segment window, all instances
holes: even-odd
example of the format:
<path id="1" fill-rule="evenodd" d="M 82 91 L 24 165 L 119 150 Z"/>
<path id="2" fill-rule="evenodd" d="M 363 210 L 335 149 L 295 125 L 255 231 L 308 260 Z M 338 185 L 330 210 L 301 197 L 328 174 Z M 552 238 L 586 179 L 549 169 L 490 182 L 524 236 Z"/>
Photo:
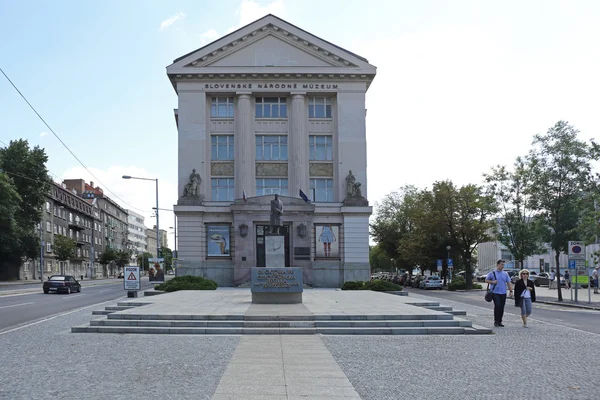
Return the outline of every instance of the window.
<path id="1" fill-rule="evenodd" d="M 73 214 L 71 213 L 69 213 L 69 222 L 71 222 L 72 224 L 73 220 Z"/>
<path id="2" fill-rule="evenodd" d="M 234 135 L 213 135 L 211 138 L 211 160 L 234 160 Z"/>
<path id="3" fill-rule="evenodd" d="M 58 214 L 58 207 L 55 206 L 54 209 L 54 216 L 57 216 Z"/>
<path id="4" fill-rule="evenodd" d="M 234 197 L 234 178 L 211 178 L 212 196 L 212 201 L 233 201 Z"/>
<path id="5" fill-rule="evenodd" d="M 266 178 L 262 179 L 256 179 L 256 192 L 257 196 L 273 194 L 288 195 L 288 179 L 276 178 Z"/>
<path id="6" fill-rule="evenodd" d="M 51 243 L 47 243 L 46 245 L 46 249 L 47 253 L 51 253 L 52 251 L 52 245 Z"/>
<path id="7" fill-rule="evenodd" d="M 256 160 L 288 160 L 288 151 L 287 136 L 265 135 L 256 135 Z"/>
<path id="8" fill-rule="evenodd" d="M 58 227 L 55 223 L 54 226 L 54 234 L 58 234 L 59 233 L 58 231 Z"/>
<path id="9" fill-rule="evenodd" d="M 319 202 L 333 202 L 333 179 L 311 179 L 310 182 L 311 195 L 315 197 L 313 200 Z"/>
<path id="10" fill-rule="evenodd" d="M 81 249 L 79 248 L 77 248 L 77 257 L 81 257 Z"/>
<path id="11" fill-rule="evenodd" d="M 48 220 L 46 223 L 46 228 L 47 232 L 51 232 L 51 224 Z"/>
<path id="12" fill-rule="evenodd" d="M 50 202 L 46 201 L 46 211 L 49 212 L 50 212 L 51 207 Z"/>
<path id="13" fill-rule="evenodd" d="M 211 107 L 211 117 L 216 118 L 234 118 L 234 108 L 233 97 L 213 97 Z"/>
<path id="14" fill-rule="evenodd" d="M 256 97 L 255 114 L 255 118 L 287 118 L 287 105 L 285 97 Z"/>
<path id="15" fill-rule="evenodd" d="M 332 136 L 321 136 L 309 135 L 309 160 L 314 161 L 332 161 Z"/>
<path id="16" fill-rule="evenodd" d="M 331 107 L 331 99 L 326 97 L 310 97 L 309 100 L 309 118 L 332 118 Z"/>
<path id="17" fill-rule="evenodd" d="M 47 261 L 46 264 L 46 272 L 50 272 L 52 268 L 51 269 L 52 265 L 51 261 Z"/>

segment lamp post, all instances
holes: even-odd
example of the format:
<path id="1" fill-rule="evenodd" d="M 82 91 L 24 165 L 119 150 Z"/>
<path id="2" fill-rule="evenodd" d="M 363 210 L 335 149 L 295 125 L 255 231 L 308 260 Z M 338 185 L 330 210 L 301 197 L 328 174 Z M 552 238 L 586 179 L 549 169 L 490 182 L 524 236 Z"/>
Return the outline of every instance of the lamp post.
<path id="1" fill-rule="evenodd" d="M 173 212 L 174 214 L 174 223 L 173 227 L 169 227 L 170 229 L 174 229 L 174 258 L 178 259 L 177 246 L 177 217 L 174 210 L 170 209 L 168 209 L 160 208 L 160 210 Z M 176 264 L 174 261 L 172 268 L 174 269 L 176 268 Z M 157 207 L 153 207 L 154 210 Z"/>
<path id="2" fill-rule="evenodd" d="M 123 175 L 122 178 L 125 179 L 135 179 L 142 180 L 155 181 L 156 185 L 156 241 L 157 246 L 156 255 L 156 262 L 158 262 L 160 246 L 159 239 L 159 215 L 158 186 L 158 178 L 152 179 L 153 178 L 148 178 L 134 177 L 126 175 Z"/>
<path id="3" fill-rule="evenodd" d="M 447 254 L 447 272 L 444 279 L 446 281 L 446 277 L 449 273 L 450 274 L 449 261 L 450 261 L 450 254 L 451 246 L 447 245 L 449 246 L 446 246 Z M 446 282 L 444 282 L 444 286 L 446 283 Z M 450 275 L 450 279 L 451 279 L 451 275 Z"/>

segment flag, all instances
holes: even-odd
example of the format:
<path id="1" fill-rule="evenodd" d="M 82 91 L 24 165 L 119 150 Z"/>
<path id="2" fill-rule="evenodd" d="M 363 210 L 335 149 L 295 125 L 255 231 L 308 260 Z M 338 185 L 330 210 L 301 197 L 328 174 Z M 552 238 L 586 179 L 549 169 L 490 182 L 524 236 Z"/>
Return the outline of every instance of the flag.
<path id="1" fill-rule="evenodd" d="M 299 191 L 299 195 L 305 202 L 310 203 L 310 201 L 304 192 L 300 189 Z"/>
<path id="2" fill-rule="evenodd" d="M 245 203 L 246 201 L 247 203 L 247 197 L 245 191 L 243 191 L 243 195 L 242 197 Z"/>

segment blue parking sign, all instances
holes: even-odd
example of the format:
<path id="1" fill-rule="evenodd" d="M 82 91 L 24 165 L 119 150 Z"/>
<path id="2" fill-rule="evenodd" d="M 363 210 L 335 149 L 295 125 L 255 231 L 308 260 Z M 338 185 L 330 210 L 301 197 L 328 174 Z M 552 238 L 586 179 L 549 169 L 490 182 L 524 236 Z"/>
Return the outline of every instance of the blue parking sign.
<path id="1" fill-rule="evenodd" d="M 568 269 L 576 269 L 577 266 L 576 261 L 577 260 L 569 260 Z"/>
<path id="2" fill-rule="evenodd" d="M 448 261 L 448 268 L 453 268 L 453 259 L 449 258 Z"/>
<path id="3" fill-rule="evenodd" d="M 443 265 L 443 261 L 442 259 L 438 259 L 437 262 L 437 271 L 442 271 Z"/>

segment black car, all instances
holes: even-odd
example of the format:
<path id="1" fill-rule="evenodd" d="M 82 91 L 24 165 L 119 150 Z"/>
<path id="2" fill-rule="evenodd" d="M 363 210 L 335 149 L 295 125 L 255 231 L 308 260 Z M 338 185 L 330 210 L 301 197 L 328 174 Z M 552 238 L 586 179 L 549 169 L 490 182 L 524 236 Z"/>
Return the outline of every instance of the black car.
<path id="1" fill-rule="evenodd" d="M 64 292 L 68 294 L 72 292 L 81 292 L 81 286 L 79 282 L 72 276 L 68 275 L 52 275 L 48 280 L 43 283 L 43 290 L 45 294 L 52 292 Z"/>

